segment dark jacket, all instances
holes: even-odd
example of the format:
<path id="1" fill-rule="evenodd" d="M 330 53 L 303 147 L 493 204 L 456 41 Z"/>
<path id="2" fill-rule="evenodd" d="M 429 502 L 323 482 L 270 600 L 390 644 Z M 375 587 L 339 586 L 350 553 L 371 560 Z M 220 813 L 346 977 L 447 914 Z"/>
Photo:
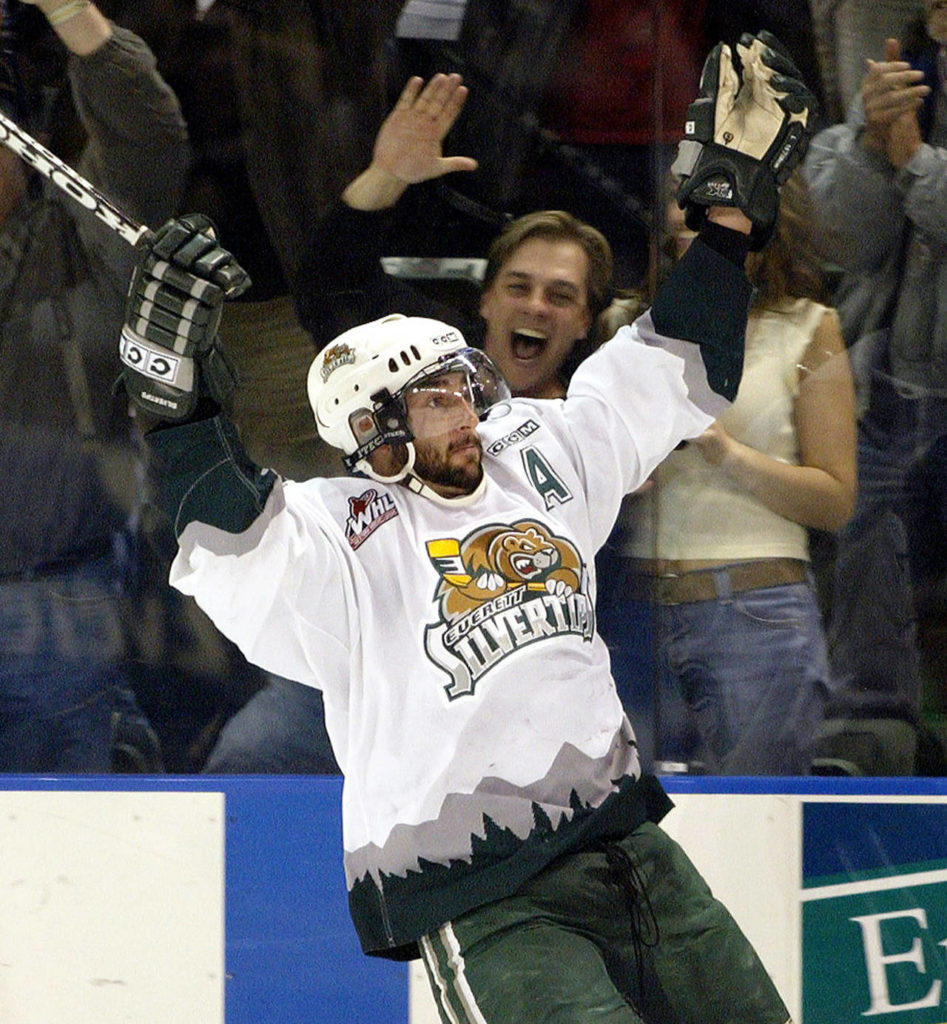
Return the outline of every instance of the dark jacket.
<path id="1" fill-rule="evenodd" d="M 0 577 L 55 564 L 74 562 L 109 553 L 114 534 L 124 523 L 138 498 L 137 452 L 125 403 L 111 393 L 119 371 L 117 354 L 127 286 L 136 252 L 94 216 L 47 181 L 39 193 L 25 200 L 8 218 L 0 232 L 0 473 L 4 482 L 0 504 Z M 68 69 L 76 105 L 89 140 L 79 169 L 134 220 L 156 227 L 173 214 L 189 158 L 186 129 L 175 97 L 158 74 L 149 48 L 136 36 L 118 27 L 112 39 L 88 57 L 70 57 Z"/>

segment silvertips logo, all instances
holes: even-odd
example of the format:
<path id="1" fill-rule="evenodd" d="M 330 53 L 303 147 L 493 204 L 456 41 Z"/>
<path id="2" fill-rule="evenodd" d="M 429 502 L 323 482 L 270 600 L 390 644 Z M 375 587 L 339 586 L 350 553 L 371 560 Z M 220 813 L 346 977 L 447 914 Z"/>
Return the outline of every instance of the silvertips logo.
<path id="1" fill-rule="evenodd" d="M 494 524 L 478 529 L 462 540 L 447 538 L 427 542 L 428 555 L 440 578 L 434 594 L 440 616 L 439 622 L 425 627 L 425 649 L 428 657 L 451 677 L 445 689 L 450 700 L 473 693 L 480 678 L 512 653 L 532 643 L 564 635 L 575 635 L 590 643 L 595 630 L 594 608 L 588 594 L 588 574 L 575 547 L 537 521 L 525 520 L 509 525 Z"/>
<path id="2" fill-rule="evenodd" d="M 342 343 L 331 347 L 326 352 L 320 372 L 323 383 L 325 383 L 333 372 L 344 365 L 354 364 L 356 360 L 355 352 L 346 344 Z"/>

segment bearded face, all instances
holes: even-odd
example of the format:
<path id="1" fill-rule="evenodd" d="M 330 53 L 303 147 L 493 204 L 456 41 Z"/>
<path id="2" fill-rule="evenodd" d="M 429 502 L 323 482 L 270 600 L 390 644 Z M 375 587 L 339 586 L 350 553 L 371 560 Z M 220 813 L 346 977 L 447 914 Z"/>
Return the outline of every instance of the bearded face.
<path id="1" fill-rule="evenodd" d="M 463 374 L 449 373 L 408 392 L 405 397 L 409 425 L 414 436 L 416 474 L 446 498 L 472 493 L 482 480 L 482 445 L 477 431 L 478 417 L 473 408 Z"/>

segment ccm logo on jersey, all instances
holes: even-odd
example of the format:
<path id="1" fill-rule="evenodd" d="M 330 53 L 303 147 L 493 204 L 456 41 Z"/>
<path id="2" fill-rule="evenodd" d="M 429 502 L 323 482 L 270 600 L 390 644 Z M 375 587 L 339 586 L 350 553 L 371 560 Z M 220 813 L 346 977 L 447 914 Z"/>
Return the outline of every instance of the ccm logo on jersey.
<path id="1" fill-rule="evenodd" d="M 539 429 L 539 425 L 536 421 L 528 420 L 515 430 L 490 444 L 487 449 L 488 453 L 492 455 L 497 455 L 507 448 L 519 443 Z"/>
<path id="2" fill-rule="evenodd" d="M 167 350 L 157 350 L 146 347 L 124 334 L 121 342 L 120 355 L 121 361 L 146 377 L 168 384 L 176 384 L 181 361 Z"/>

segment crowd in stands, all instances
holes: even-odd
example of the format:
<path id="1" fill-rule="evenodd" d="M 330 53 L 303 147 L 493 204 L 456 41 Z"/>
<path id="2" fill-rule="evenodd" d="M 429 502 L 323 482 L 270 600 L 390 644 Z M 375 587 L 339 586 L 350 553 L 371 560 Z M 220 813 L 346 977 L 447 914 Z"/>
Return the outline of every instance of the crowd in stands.
<path id="1" fill-rule="evenodd" d="M 947 252 L 947 10 L 932 0 L 786 0 L 752 3 L 537 0 L 341 3 L 316 0 L 3 1 L 0 109 L 79 169 L 132 218 L 155 229 L 176 213 L 207 213 L 253 285 L 224 308 L 220 340 L 237 376 L 233 416 L 253 460 L 293 480 L 344 473 L 338 454 L 317 437 L 305 379 L 313 356 L 342 331 L 391 312 L 434 316 L 457 326 L 498 365 L 515 395 L 559 400 L 579 362 L 643 310 L 692 237 L 674 200 L 676 147 L 710 47 L 765 28 L 784 43 L 820 103 L 820 129 L 784 194 L 776 236 L 747 265 L 755 289 L 741 388 L 733 407 L 701 438 L 674 452 L 626 506 L 598 561 L 598 619 L 645 765 L 667 773 L 947 775 Z M 171 527 L 155 510 L 147 457 L 115 379 L 132 248 L 77 203 L 0 146 L 0 523 L 0 772 L 336 772 L 320 692 L 254 668 L 195 605 L 167 584 Z M 427 119 L 424 104 L 436 95 L 443 116 Z"/>

